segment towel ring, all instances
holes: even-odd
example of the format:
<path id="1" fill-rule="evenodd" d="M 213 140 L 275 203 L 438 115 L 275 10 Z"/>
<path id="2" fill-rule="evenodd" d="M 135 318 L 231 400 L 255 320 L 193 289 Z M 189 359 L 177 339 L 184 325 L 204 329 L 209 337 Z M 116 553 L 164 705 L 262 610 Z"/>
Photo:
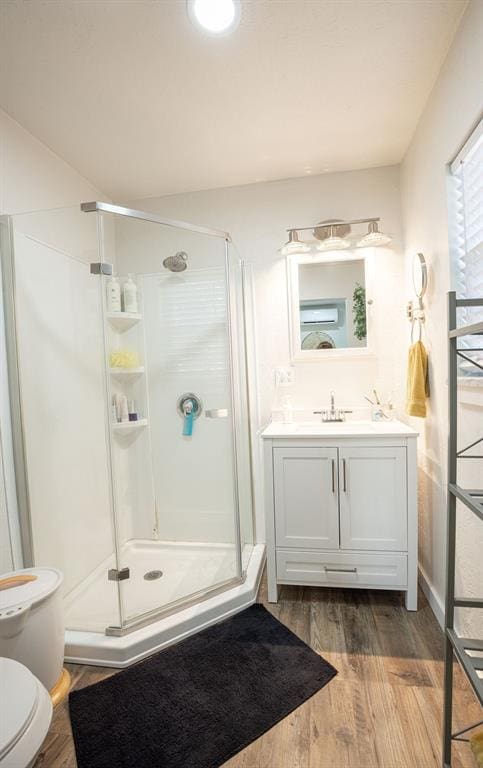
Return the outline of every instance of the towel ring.
<path id="1" fill-rule="evenodd" d="M 418 341 L 422 341 L 422 334 L 423 320 L 422 320 L 418 318 L 414 318 L 411 323 L 411 344 L 415 343 L 414 342 L 414 326 L 416 322 L 419 324 L 419 336 Z"/>

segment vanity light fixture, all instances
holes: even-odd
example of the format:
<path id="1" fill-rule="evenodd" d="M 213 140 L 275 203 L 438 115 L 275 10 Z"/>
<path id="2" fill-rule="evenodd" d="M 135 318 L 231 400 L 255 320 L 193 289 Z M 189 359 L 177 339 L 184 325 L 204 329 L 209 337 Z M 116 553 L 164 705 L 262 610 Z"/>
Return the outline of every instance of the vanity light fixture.
<path id="1" fill-rule="evenodd" d="M 231 31 L 237 26 L 240 19 L 240 0 L 187 0 L 187 10 L 189 18 L 194 24 L 210 34 L 217 36 L 225 34 Z"/>
<path id="2" fill-rule="evenodd" d="M 326 251 L 347 249 L 351 247 L 351 242 L 347 239 L 337 234 L 337 225 L 331 225 L 328 227 L 330 235 L 318 243 L 316 247 L 318 251 Z"/>
<path id="3" fill-rule="evenodd" d="M 298 253 L 310 253 L 314 247 L 314 242 L 301 241 L 298 234 L 302 232 L 311 231 L 316 239 L 315 250 L 325 252 L 343 250 L 358 247 L 376 247 L 385 245 L 391 242 L 391 237 L 379 231 L 378 224 L 380 220 L 377 216 L 369 218 L 346 221 L 335 219 L 320 222 L 314 226 L 292 228 L 288 230 L 290 240 L 280 249 L 283 255 Z M 350 237 L 352 226 L 366 224 L 368 228 L 368 233 L 359 239 L 357 235 Z"/>
<path id="4" fill-rule="evenodd" d="M 288 230 L 289 234 L 289 238 L 288 240 L 281 249 L 282 255 L 298 254 L 309 253 L 311 249 L 310 245 L 299 240 L 298 234 L 297 230 Z"/>
<path id="5" fill-rule="evenodd" d="M 391 241 L 391 237 L 379 231 L 377 220 L 371 220 L 368 224 L 368 232 L 357 244 L 358 247 L 379 246 L 387 245 Z"/>

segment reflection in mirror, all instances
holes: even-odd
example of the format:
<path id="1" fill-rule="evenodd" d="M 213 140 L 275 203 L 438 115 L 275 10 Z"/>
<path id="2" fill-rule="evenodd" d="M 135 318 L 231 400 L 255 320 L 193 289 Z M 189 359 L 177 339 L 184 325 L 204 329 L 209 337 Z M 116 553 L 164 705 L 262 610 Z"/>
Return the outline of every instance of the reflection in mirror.
<path id="1" fill-rule="evenodd" d="M 300 345 L 302 350 L 316 350 L 367 347 L 365 280 L 365 263 L 364 258 L 350 261 L 300 263 L 298 267 L 300 326 Z"/>

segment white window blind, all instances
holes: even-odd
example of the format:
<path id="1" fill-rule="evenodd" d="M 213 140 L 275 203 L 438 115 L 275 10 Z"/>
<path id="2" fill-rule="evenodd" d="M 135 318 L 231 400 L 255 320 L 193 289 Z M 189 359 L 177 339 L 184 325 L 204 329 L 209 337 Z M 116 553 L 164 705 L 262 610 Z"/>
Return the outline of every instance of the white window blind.
<path id="1" fill-rule="evenodd" d="M 451 252 L 453 288 L 456 292 L 458 298 L 483 298 L 483 120 L 482 120 L 451 165 Z M 460 310 L 458 321 L 462 323 L 472 323 L 482 319 L 482 308 L 465 308 Z M 470 349 L 482 347 L 482 336 L 461 338 L 461 345 Z M 460 370 L 461 375 L 483 376 L 483 371 L 468 363 L 461 363 Z M 475 351 L 471 356 L 483 365 L 483 352 Z"/>

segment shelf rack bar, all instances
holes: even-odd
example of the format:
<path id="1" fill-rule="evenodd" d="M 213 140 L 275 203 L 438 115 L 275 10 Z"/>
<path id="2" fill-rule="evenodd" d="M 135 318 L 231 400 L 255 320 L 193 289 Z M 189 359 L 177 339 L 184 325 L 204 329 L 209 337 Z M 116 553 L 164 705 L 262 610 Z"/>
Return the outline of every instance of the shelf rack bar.
<path id="1" fill-rule="evenodd" d="M 463 455 L 465 451 L 480 443 L 481 439 L 461 451 L 457 451 L 457 431 L 458 425 L 457 410 L 458 356 L 465 357 L 458 348 L 457 343 L 458 338 L 470 335 L 483 335 L 483 321 L 457 328 L 457 308 L 462 307 L 483 307 L 483 299 L 456 299 L 456 293 L 451 291 L 448 295 L 448 407 L 449 413 L 447 519 L 445 629 L 443 734 L 443 749 L 442 762 L 443 768 L 451 768 L 451 749 L 453 740 L 462 740 L 460 736 L 476 726 L 470 726 L 456 733 L 452 733 L 453 687 L 453 661 L 455 656 L 468 679 L 479 702 L 483 707 L 483 679 L 478 673 L 483 670 L 483 640 L 459 637 L 454 630 L 454 608 L 483 608 L 483 599 L 459 597 L 455 597 L 456 523 L 457 499 L 483 521 L 483 490 L 463 489 L 457 484 L 457 467 L 458 459 L 483 457 Z M 472 656 L 470 652 L 475 652 L 480 655 Z"/>
<path id="2" fill-rule="evenodd" d="M 454 605 L 456 609 L 456 607 L 477 608 L 483 608 L 483 599 L 475 598 L 454 598 Z"/>
<path id="3" fill-rule="evenodd" d="M 470 335 L 483 335 L 483 321 L 479 322 L 459 327 L 460 328 L 455 327 L 450 331 L 449 335 L 450 339 L 454 339 L 460 337 Z"/>
<path id="4" fill-rule="evenodd" d="M 466 354 L 460 350 L 458 348 L 457 353 L 462 359 L 463 359 L 481 370 L 483 370 L 483 366 L 477 361 L 473 359 Z M 470 352 L 475 351 L 474 348 L 468 348 L 469 353 Z"/>
<path id="5" fill-rule="evenodd" d="M 458 637 L 453 629 L 448 629 L 447 633 L 454 653 L 465 673 L 481 705 L 483 706 L 483 680 L 476 672 L 483 670 L 483 658 L 470 656 L 467 651 L 483 651 L 483 641 Z"/>
<path id="6" fill-rule="evenodd" d="M 463 729 L 452 734 L 452 740 L 463 741 L 468 742 L 470 739 L 466 739 L 460 738 L 465 734 L 477 727 L 483 724 L 483 719 L 474 723 L 469 726 L 467 726 Z"/>
<path id="7" fill-rule="evenodd" d="M 469 508 L 478 517 L 483 521 L 483 490 L 467 490 L 462 488 L 455 483 L 450 482 L 448 487 L 449 495 L 457 498 Z"/>
<path id="8" fill-rule="evenodd" d="M 452 736 L 453 660 L 453 648 L 449 632 L 454 627 L 455 552 L 456 530 L 456 494 L 450 491 L 447 498 L 446 572 L 445 623 L 443 734 L 443 767 L 451 766 Z M 448 318 L 449 340 L 448 373 L 448 409 L 449 423 L 448 446 L 448 479 L 449 487 L 457 487 L 457 460 L 456 456 L 457 410 L 457 337 L 452 335 L 457 323 L 457 308 L 455 291 L 448 294 Z"/>
<path id="9" fill-rule="evenodd" d="M 456 299 L 456 308 L 465 307 L 483 307 L 483 298 L 471 298 L 469 299 Z"/>

